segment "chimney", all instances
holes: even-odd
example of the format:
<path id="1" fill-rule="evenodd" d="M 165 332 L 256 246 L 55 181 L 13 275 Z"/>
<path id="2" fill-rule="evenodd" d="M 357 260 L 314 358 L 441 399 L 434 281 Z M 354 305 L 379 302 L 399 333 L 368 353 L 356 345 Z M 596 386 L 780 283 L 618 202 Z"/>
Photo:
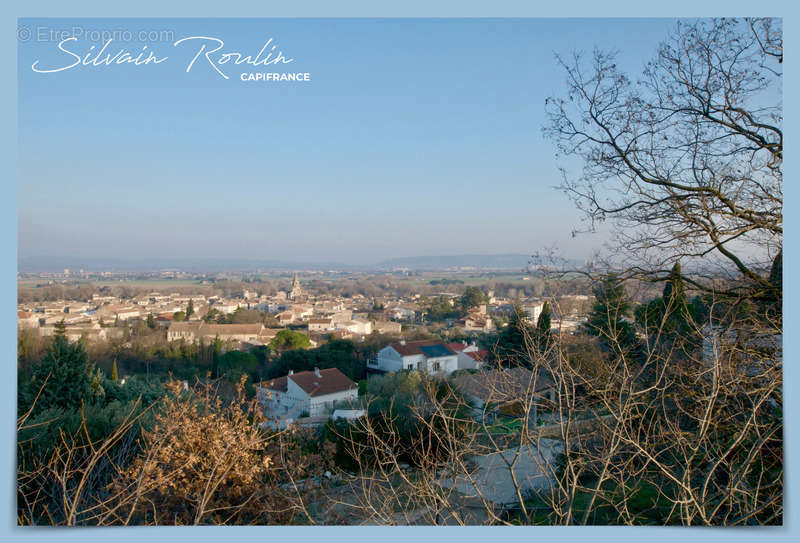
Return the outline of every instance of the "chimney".
<path id="1" fill-rule="evenodd" d="M 288 373 L 289 377 L 290 376 L 294 374 L 294 371 L 293 370 L 289 370 Z"/>
<path id="2" fill-rule="evenodd" d="M 321 376 L 320 371 L 318 367 L 315 367 L 314 370 L 315 376 L 319 378 L 321 378 Z"/>

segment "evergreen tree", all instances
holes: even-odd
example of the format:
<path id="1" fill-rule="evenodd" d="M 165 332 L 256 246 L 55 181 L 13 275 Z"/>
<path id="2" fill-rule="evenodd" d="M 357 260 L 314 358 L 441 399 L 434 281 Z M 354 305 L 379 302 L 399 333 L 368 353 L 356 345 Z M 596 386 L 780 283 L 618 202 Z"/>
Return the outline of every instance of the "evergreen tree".
<path id="1" fill-rule="evenodd" d="M 623 351 L 633 346 L 635 342 L 635 331 L 633 325 L 625 319 L 631 312 L 632 304 L 625 291 L 624 282 L 615 274 L 608 274 L 593 289 L 595 302 L 586 324 L 587 331 L 592 335 L 599 336 L 606 346 L 619 351 Z"/>
<path id="2" fill-rule="evenodd" d="M 269 344 L 269 348 L 275 351 L 286 351 L 302 349 L 308 349 L 311 345 L 310 340 L 307 335 L 287 329 L 279 331 Z"/>
<path id="3" fill-rule="evenodd" d="M 768 315 L 772 318 L 776 318 L 782 321 L 782 248 L 776 256 L 773 262 L 769 278 L 769 282 L 771 290 L 767 297 L 767 306 L 766 310 Z"/>
<path id="4" fill-rule="evenodd" d="M 218 336 L 216 336 L 212 345 L 212 363 L 211 376 L 215 379 L 219 377 L 219 371 L 221 351 L 221 345 L 222 343 Z"/>
<path id="5" fill-rule="evenodd" d="M 769 281 L 772 286 L 777 289 L 782 290 L 782 248 L 776 256 L 773 262 L 770 273 Z"/>
<path id="6" fill-rule="evenodd" d="M 152 313 L 147 314 L 146 322 L 147 326 L 151 329 L 154 329 L 156 325 L 155 319 Z"/>
<path id="7" fill-rule="evenodd" d="M 118 371 L 116 358 L 115 358 L 112 365 L 111 376 L 111 380 L 115 382 L 119 381 L 118 376 Z"/>
<path id="8" fill-rule="evenodd" d="M 547 351 L 552 343 L 551 326 L 551 307 L 548 301 L 545 301 L 537 322 L 537 330 L 536 337 L 539 349 L 543 353 Z"/>
<path id="9" fill-rule="evenodd" d="M 87 353 L 82 342 L 70 344 L 64 335 L 56 335 L 41 362 L 34 366 L 31 380 L 20 388 L 20 406 L 23 412 L 35 403 L 34 414 L 52 407 L 67 409 L 79 409 L 82 403 L 91 403 L 103 395 L 102 382 L 102 375 L 93 364 L 89 362 Z"/>
<path id="10" fill-rule="evenodd" d="M 650 334 L 657 333 L 661 336 L 674 339 L 688 335 L 692 330 L 693 312 L 694 304 L 690 306 L 685 290 L 679 261 L 677 261 L 671 270 L 664 287 L 662 297 L 653 300 L 637 309 L 636 314 L 637 322 Z"/>
<path id="11" fill-rule="evenodd" d="M 479 306 L 487 302 L 487 297 L 481 289 L 477 287 L 468 286 L 459 301 L 463 311 L 467 312 L 471 309 Z"/>
<path id="12" fill-rule="evenodd" d="M 494 349 L 500 363 L 506 366 L 530 366 L 530 359 L 527 346 L 531 338 L 535 337 L 535 330 L 529 322 L 525 311 L 521 306 L 514 304 L 508 325 L 502 331 L 499 335 Z"/>
<path id="13" fill-rule="evenodd" d="M 188 303 L 187 308 L 185 314 L 185 319 L 188 320 L 194 313 L 193 301 L 190 299 Z"/>

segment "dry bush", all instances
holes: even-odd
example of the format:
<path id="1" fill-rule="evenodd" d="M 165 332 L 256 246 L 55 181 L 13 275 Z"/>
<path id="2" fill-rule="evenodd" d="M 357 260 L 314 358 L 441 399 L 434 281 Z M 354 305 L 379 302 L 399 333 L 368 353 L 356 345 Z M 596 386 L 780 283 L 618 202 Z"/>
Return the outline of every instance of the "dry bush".
<path id="1" fill-rule="evenodd" d="M 307 506 L 315 501 L 320 490 L 319 477 L 328 467 L 328 450 L 316 448 L 308 432 L 300 429 L 276 432 L 262 430 L 257 408 L 244 400 L 244 382 L 240 383 L 237 399 L 223 405 L 212 382 L 186 390 L 180 382 L 170 382 L 167 396 L 152 406 L 153 428 L 143 430 L 139 439 L 133 440 L 135 426 L 144 412 L 133 410 L 111 434 L 94 440 L 87 438 L 83 444 L 64 436 L 46 463 L 35 466 L 18 466 L 19 524 L 114 525 L 281 524 L 313 522 Z M 18 423 L 21 430 L 28 424 L 23 415 Z"/>

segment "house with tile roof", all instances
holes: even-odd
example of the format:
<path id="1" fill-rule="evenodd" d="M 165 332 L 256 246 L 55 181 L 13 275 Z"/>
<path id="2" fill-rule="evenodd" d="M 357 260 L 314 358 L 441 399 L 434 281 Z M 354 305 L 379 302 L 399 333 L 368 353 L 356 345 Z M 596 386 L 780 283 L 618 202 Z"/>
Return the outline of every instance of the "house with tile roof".
<path id="1" fill-rule="evenodd" d="M 202 339 L 207 342 L 218 338 L 223 341 L 260 341 L 264 335 L 265 329 L 261 323 L 251 324 L 212 324 L 201 322 L 173 322 L 169 324 L 167 336 L 168 341 L 183 340 L 189 343 L 193 343 Z"/>
<path id="2" fill-rule="evenodd" d="M 283 427 L 287 423 L 302 417 L 320 417 L 333 411 L 336 407 L 354 404 L 358 398 L 358 385 L 336 368 L 323 369 L 315 368 L 314 370 L 294 373 L 290 371 L 288 375 L 256 384 L 257 399 L 267 417 L 277 422 Z"/>
<path id="3" fill-rule="evenodd" d="M 406 370 L 413 370 L 424 371 L 431 374 L 448 374 L 458 369 L 458 361 L 457 354 L 450 349 L 441 340 L 427 340 L 406 342 L 402 340 L 390 344 L 379 351 L 377 357 L 368 364 L 368 368 L 383 372 Z"/>
<path id="4" fill-rule="evenodd" d="M 480 369 L 488 359 L 489 352 L 485 349 L 479 349 L 475 342 L 470 344 L 455 342 L 447 345 L 449 349 L 457 354 L 458 362 L 458 369 Z"/>

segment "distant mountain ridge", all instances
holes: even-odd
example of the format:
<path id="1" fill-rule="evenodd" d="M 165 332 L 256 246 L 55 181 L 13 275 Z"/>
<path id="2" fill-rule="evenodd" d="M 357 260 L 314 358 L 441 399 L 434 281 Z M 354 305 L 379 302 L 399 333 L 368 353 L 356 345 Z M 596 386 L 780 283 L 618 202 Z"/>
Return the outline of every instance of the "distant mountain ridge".
<path id="1" fill-rule="evenodd" d="M 405 268 L 422 270 L 427 269 L 435 269 L 463 267 L 490 268 L 495 269 L 525 269 L 529 264 L 532 256 L 523 254 L 504 254 L 496 255 L 476 254 L 468 255 L 432 256 L 422 256 L 394 258 L 380 262 L 377 266 L 381 268 Z"/>
<path id="2" fill-rule="evenodd" d="M 19 257 L 18 268 L 21 273 L 58 272 L 68 269 L 73 272 L 83 269 L 89 271 L 112 271 L 141 272 L 174 269 L 190 272 L 244 271 L 267 270 L 333 270 L 350 271 L 391 270 L 399 268 L 422 271 L 461 268 L 516 270 L 520 271 L 527 268 L 531 262 L 530 254 L 478 254 L 398 257 L 382 261 L 376 264 L 355 265 L 338 262 L 307 262 L 286 260 L 203 258 L 154 258 L 132 259 L 55 256 L 39 257 Z M 574 264 L 583 264 L 576 260 Z"/>

